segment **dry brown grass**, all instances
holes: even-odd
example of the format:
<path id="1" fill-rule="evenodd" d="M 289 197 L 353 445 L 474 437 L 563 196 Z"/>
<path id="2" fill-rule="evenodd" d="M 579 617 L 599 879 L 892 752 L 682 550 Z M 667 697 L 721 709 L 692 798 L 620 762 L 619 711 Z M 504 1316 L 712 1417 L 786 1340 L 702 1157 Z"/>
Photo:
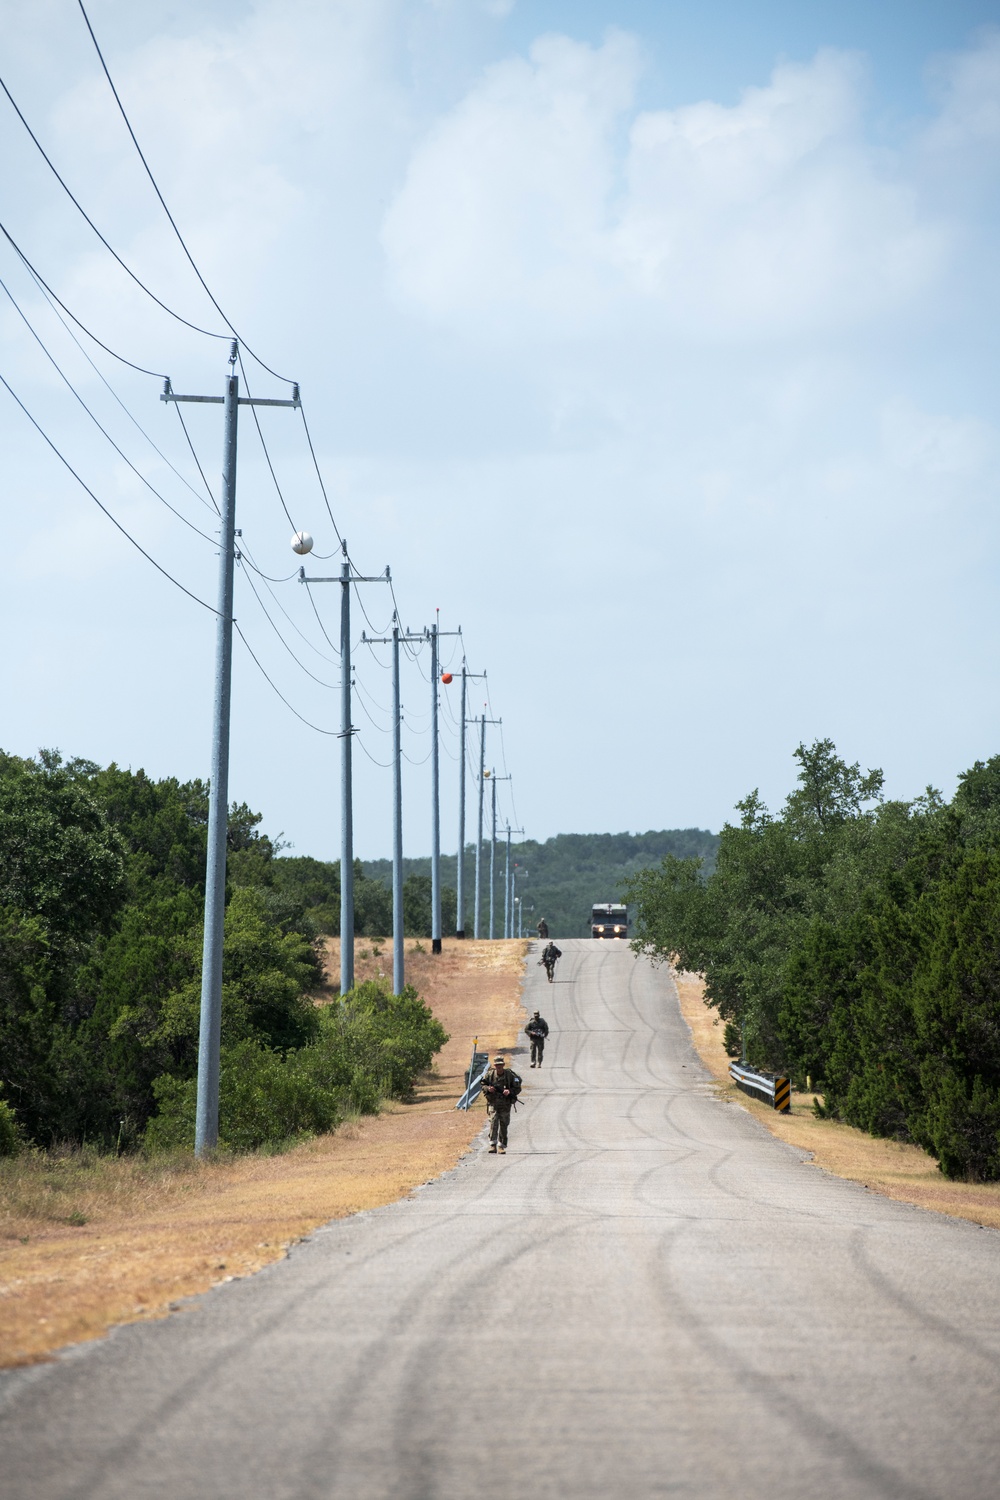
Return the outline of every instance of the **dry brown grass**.
<path id="1" fill-rule="evenodd" d="M 682 1014 L 691 1029 L 694 1045 L 705 1066 L 719 1082 L 721 1093 L 742 1105 L 778 1137 L 811 1153 L 814 1165 L 897 1200 L 1000 1229 L 1000 1184 L 972 1184 L 950 1181 L 942 1176 L 934 1159 L 917 1146 L 874 1138 L 842 1122 L 820 1119 L 812 1112 L 813 1095 L 793 1093 L 791 1114 L 782 1115 L 744 1094 L 730 1082 L 718 1013 L 704 1004 L 704 983 L 698 975 L 675 973 Z"/>
<path id="2" fill-rule="evenodd" d="M 520 989 L 526 942 L 447 942 L 443 955 L 411 954 L 412 940 L 407 940 L 407 974 L 451 1035 L 431 1074 L 419 1084 L 413 1102 L 389 1104 L 379 1116 L 359 1119 L 283 1155 L 236 1157 L 198 1163 L 184 1156 L 155 1160 L 97 1158 L 78 1152 L 56 1159 L 30 1154 L 4 1164 L 0 1176 L 0 1365 L 30 1364 L 65 1344 L 99 1336 L 114 1324 L 168 1313 L 171 1303 L 231 1277 L 245 1275 L 282 1256 L 289 1245 L 328 1220 L 390 1202 L 454 1166 L 482 1126 L 481 1107 L 462 1115 L 455 1110 L 475 1034 L 492 1047 L 513 1045 L 523 1017 Z M 373 954 L 371 940 L 357 940 L 357 977 L 370 978 L 383 965 L 391 976 L 391 944 L 384 943 L 382 960 Z M 329 961 L 334 974 L 339 964 L 339 942 L 330 940 Z"/>

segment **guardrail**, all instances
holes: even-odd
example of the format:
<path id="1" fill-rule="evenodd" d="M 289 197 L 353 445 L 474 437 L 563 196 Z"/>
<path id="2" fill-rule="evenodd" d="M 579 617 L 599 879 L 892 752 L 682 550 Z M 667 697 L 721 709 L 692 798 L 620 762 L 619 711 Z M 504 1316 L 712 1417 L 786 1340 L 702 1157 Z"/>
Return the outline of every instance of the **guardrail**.
<path id="1" fill-rule="evenodd" d="M 456 1109 L 467 1110 L 479 1095 L 482 1088 L 482 1079 L 489 1066 L 489 1053 L 476 1050 L 475 1043 L 471 1063 L 465 1074 L 466 1089 L 456 1105 Z"/>
<path id="2" fill-rule="evenodd" d="M 737 1062 L 731 1062 L 729 1066 L 730 1076 L 741 1090 L 769 1105 L 779 1112 L 790 1112 L 790 1080 L 787 1076 L 764 1073 Z"/>

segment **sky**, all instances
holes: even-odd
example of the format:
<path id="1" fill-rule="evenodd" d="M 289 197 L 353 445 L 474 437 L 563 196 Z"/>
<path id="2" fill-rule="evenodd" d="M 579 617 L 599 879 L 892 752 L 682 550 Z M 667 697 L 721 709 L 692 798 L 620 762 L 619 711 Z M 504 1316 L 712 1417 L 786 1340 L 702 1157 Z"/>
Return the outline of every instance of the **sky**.
<path id="1" fill-rule="evenodd" d="M 129 269 L 192 329 L 154 303 L 94 236 L 2 96 L 3 225 L 55 296 L 126 365 L 62 322 L 8 242 L 0 246 L 0 372 L 50 442 L 0 386 L 0 693 L 3 749 L 28 756 L 41 747 L 183 779 L 208 776 L 218 562 L 215 512 L 162 382 L 183 393 L 222 394 L 232 327 L 244 347 L 244 395 L 286 398 L 297 380 L 331 511 L 359 572 L 394 579 L 359 586 L 354 604 L 355 850 L 375 859 L 391 849 L 389 652 L 359 639 L 389 629 L 394 602 L 411 632 L 441 620 L 443 665 L 489 675 L 469 685 L 469 716 L 488 712 L 486 764 L 497 769 L 499 820 L 541 840 L 558 833 L 721 825 L 753 787 L 775 808 L 792 786 L 796 744 L 830 736 L 846 759 L 885 770 L 887 795 L 908 799 L 998 752 L 998 178 L 1000 174 L 1000 2 L 652 0 L 175 0 L 157 5 L 91 0 L 87 11 L 141 148 L 220 314 L 199 283 L 141 166 L 74 0 L 0 1 L 4 83 L 67 185 Z M 258 409 L 270 468 L 248 407 L 240 415 L 236 616 L 245 638 L 235 646 L 230 790 L 296 853 L 336 858 L 339 841 L 339 636 L 339 588 L 298 584 L 292 526 L 316 536 L 310 574 L 334 575 L 339 552 L 298 411 Z M 403 661 L 406 852 L 429 851 L 429 655 Z M 441 690 L 443 848 L 457 843 L 458 678 Z M 218 406 L 184 408 L 208 489 L 218 495 L 222 437 Z M 153 568 L 64 465 L 164 571 Z"/>

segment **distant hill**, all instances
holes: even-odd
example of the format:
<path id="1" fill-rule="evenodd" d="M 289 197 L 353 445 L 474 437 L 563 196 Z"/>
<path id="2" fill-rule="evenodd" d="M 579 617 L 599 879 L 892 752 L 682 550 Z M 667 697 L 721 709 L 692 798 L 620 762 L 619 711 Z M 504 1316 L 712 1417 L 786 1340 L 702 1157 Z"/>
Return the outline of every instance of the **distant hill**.
<path id="1" fill-rule="evenodd" d="M 554 938 L 588 936 L 591 906 L 596 902 L 620 900 L 625 879 L 639 870 L 658 864 L 666 854 L 701 857 L 709 874 L 713 868 L 719 836 L 700 828 L 613 834 L 560 834 L 542 843 L 531 840 L 511 845 L 511 862 L 518 867 L 517 891 L 524 897 L 524 921 L 526 927 L 545 917 Z M 503 936 L 503 886 L 505 845 L 498 842 L 496 860 L 495 935 Z M 466 932 L 472 934 L 475 848 L 469 844 L 465 856 Z M 391 884 L 391 860 L 361 861 L 365 875 Z M 488 871 L 489 845 L 483 855 L 482 936 L 488 933 Z M 430 858 L 404 859 L 405 874 L 430 874 Z M 456 885 L 455 855 L 442 857 L 442 885 Z"/>

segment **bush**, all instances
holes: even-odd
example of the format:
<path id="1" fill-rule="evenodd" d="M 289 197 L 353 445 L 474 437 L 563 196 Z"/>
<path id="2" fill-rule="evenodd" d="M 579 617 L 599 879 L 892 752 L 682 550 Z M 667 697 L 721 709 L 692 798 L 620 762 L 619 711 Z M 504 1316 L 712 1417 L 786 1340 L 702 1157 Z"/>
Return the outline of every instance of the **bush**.
<path id="1" fill-rule="evenodd" d="M 318 1014 L 316 1041 L 283 1055 L 251 1038 L 223 1048 L 220 1077 L 220 1143 L 237 1151 L 279 1146 L 288 1141 L 334 1129 L 347 1113 L 376 1113 L 383 1097 L 408 1098 L 416 1075 L 427 1068 L 448 1036 L 411 986 L 396 997 L 383 982 L 369 981 Z M 153 1083 L 158 1110 L 145 1131 L 144 1144 L 151 1151 L 194 1146 L 196 1079 L 178 1079 L 167 1073 Z"/>
<path id="2" fill-rule="evenodd" d="M 336 1093 L 324 1089 L 289 1060 L 250 1039 L 223 1050 L 220 1073 L 220 1145 L 242 1151 L 279 1146 L 297 1138 L 333 1130 L 341 1118 Z M 154 1151 L 181 1146 L 190 1148 L 194 1146 L 197 1079 L 179 1080 L 165 1074 L 153 1084 L 159 1108 L 144 1134 L 147 1148 Z"/>
<path id="3" fill-rule="evenodd" d="M 18 1154 L 22 1145 L 22 1137 L 13 1109 L 0 1097 L 0 1157 L 10 1157 Z"/>

